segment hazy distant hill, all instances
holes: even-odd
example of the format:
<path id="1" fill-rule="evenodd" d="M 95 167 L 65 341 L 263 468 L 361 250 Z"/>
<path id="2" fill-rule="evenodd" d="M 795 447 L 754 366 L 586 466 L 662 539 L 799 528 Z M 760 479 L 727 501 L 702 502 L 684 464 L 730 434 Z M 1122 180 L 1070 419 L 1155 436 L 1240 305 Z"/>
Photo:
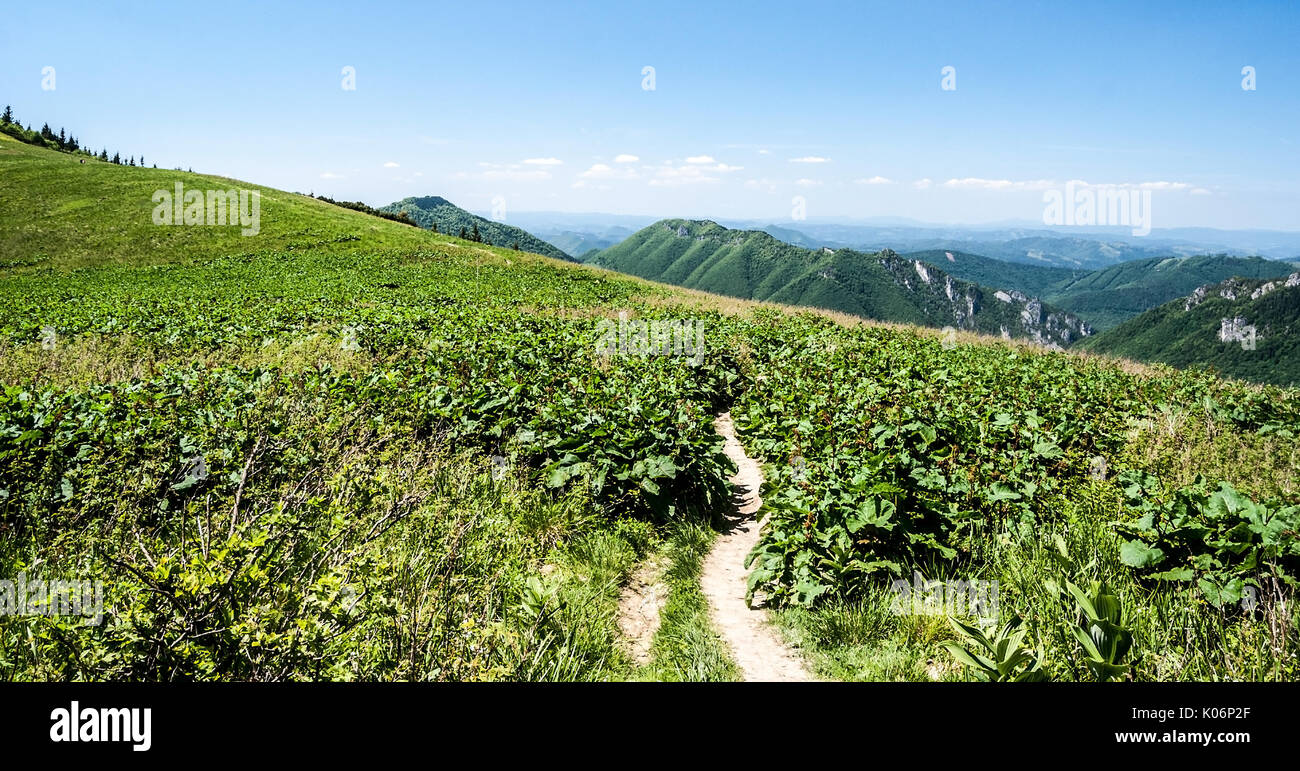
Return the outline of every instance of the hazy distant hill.
<path id="1" fill-rule="evenodd" d="M 787 244 L 762 231 L 731 230 L 711 221 L 665 220 L 639 231 L 619 244 L 596 254 L 591 261 L 603 267 L 691 288 L 746 298 L 844 311 L 867 318 L 940 327 L 947 326 L 1064 346 L 1092 332 L 1088 325 L 1076 317 L 1047 306 L 1019 292 L 995 290 L 954 278 L 940 269 L 887 250 L 873 255 L 847 249 L 806 249 Z"/>
<path id="2" fill-rule="evenodd" d="M 455 236 L 460 234 L 462 227 L 468 235 L 476 224 L 482 241 L 487 244 L 505 247 L 517 247 L 521 250 L 566 260 L 575 261 L 568 253 L 524 230 L 475 215 L 438 196 L 409 197 L 380 208 L 380 210 L 396 214 L 405 211 L 417 224 L 427 229 L 436 224 L 439 232 Z"/>
<path id="3" fill-rule="evenodd" d="M 614 226 L 596 231 L 554 230 L 532 230 L 535 235 L 567 253 L 579 259 L 595 250 L 605 249 L 621 241 L 635 231 L 631 229 Z"/>

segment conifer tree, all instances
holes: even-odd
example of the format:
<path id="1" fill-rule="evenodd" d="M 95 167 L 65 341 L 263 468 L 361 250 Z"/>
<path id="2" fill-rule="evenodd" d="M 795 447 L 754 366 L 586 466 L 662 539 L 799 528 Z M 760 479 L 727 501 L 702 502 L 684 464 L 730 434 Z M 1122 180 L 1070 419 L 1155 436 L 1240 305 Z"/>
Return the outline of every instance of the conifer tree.
<path id="1" fill-rule="evenodd" d="M 6 106 L 3 113 L 0 117 L 0 121 L 4 124 L 12 124 L 14 121 L 11 106 L 7 105 Z"/>

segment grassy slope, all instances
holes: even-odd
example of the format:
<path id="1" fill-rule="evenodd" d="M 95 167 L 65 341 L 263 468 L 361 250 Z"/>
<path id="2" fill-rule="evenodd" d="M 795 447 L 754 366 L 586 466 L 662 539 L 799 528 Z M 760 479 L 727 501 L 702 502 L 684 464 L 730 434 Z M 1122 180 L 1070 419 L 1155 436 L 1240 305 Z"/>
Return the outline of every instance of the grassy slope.
<path id="1" fill-rule="evenodd" d="M 333 249 L 342 253 L 389 248 L 413 248 L 434 243 L 433 236 L 410 226 L 367 216 L 307 197 L 228 178 L 170 170 L 120 166 L 97 161 L 79 162 L 79 157 L 33 147 L 0 134 L 0 233 L 0 264 L 34 264 L 41 267 L 71 268 L 109 264 L 158 264 L 270 249 L 298 249 L 330 241 Z M 178 181 L 188 190 L 246 189 L 261 192 L 260 233 L 244 237 L 237 226 L 156 226 L 152 222 L 154 190 L 173 190 Z"/>

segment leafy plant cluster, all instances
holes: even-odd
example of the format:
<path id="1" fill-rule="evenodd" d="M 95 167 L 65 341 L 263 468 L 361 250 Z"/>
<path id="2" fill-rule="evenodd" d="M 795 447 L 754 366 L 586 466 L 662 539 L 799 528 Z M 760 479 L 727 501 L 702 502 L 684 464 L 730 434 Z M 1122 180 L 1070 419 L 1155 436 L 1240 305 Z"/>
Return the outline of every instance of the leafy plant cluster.
<path id="1" fill-rule="evenodd" d="M 1097 458 L 1118 458 L 1133 417 L 1153 414 L 1168 403 L 1200 403 L 1207 414 L 1241 428 L 1289 433 L 1297 426 L 1295 396 L 1279 389 L 1256 389 L 1179 373 L 1164 379 L 1135 377 L 1105 364 L 1052 355 L 1024 355 L 1009 347 L 956 346 L 947 351 L 935 339 L 870 329 L 835 334 L 773 326 L 766 335 L 753 335 L 752 378 L 736 413 L 748 447 L 767 460 L 765 504 L 771 516 L 752 559 L 751 587 L 776 601 L 809 604 L 824 596 L 854 597 L 875 574 L 902 574 L 904 565 L 968 560 L 979 554 L 985 534 L 1004 525 L 1031 533 L 1054 495 L 1097 474 Z"/>
<path id="2" fill-rule="evenodd" d="M 1121 548 L 1121 561 L 1155 582 L 1193 583 L 1211 604 L 1220 607 L 1241 602 L 1248 588 L 1267 589 L 1262 581 L 1275 581 L 1294 588 L 1300 575 L 1300 506 L 1284 504 L 1278 501 L 1255 502 L 1224 481 L 1213 487 L 1201 477 L 1192 485 L 1176 490 L 1165 498 L 1159 480 L 1151 474 L 1135 471 L 1124 474 L 1126 503 L 1137 519 L 1119 523 L 1120 531 L 1132 537 Z"/>

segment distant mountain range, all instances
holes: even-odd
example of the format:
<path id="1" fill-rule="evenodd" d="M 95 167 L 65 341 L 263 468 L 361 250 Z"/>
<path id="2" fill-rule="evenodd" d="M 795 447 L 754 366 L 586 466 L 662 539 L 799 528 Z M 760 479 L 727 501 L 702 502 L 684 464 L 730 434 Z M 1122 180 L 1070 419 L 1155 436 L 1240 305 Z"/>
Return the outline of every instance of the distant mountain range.
<path id="1" fill-rule="evenodd" d="M 804 249 L 779 240 L 765 232 L 729 229 L 709 220 L 664 220 L 638 231 L 617 245 L 591 255 L 587 261 L 614 270 L 695 289 L 744 298 L 842 311 L 870 319 L 939 327 L 947 326 L 1064 347 L 1092 332 L 1086 322 L 1015 290 L 1005 291 L 954 278 L 940 268 L 886 250 L 873 254 L 847 249 Z"/>
<path id="2" fill-rule="evenodd" d="M 475 215 L 438 196 L 419 197 L 409 197 L 380 208 L 381 211 L 397 214 L 404 212 L 421 227 L 428 229 L 436 225 L 439 232 L 455 236 L 472 234 L 476 226 L 481 242 L 496 246 L 509 247 L 569 261 L 576 261 L 569 253 L 520 228 Z"/>
<path id="3" fill-rule="evenodd" d="M 1225 231 L 1203 228 L 1154 229 L 1149 236 L 1138 237 L 1118 228 L 1072 228 L 1065 230 L 1034 226 L 975 226 L 910 224 L 862 224 L 802 221 L 778 225 L 759 222 L 723 221 L 727 226 L 762 229 L 792 243 L 808 246 L 846 247 L 871 250 L 890 248 L 900 252 L 935 250 L 963 251 L 998 259 L 1077 269 L 1096 269 L 1131 260 L 1158 257 L 1216 254 L 1259 256 L 1274 259 L 1300 259 L 1300 232 L 1247 230 Z M 798 233 L 796 238 L 777 231 Z"/>
<path id="4" fill-rule="evenodd" d="M 1212 367 L 1222 374 L 1281 385 L 1300 385 L 1300 271 L 1278 279 L 1234 278 L 1215 284 L 1198 287 L 1192 293 L 1141 314 L 1108 331 L 1080 343 L 1082 349 L 1146 361 L 1162 362 L 1179 367 Z"/>

